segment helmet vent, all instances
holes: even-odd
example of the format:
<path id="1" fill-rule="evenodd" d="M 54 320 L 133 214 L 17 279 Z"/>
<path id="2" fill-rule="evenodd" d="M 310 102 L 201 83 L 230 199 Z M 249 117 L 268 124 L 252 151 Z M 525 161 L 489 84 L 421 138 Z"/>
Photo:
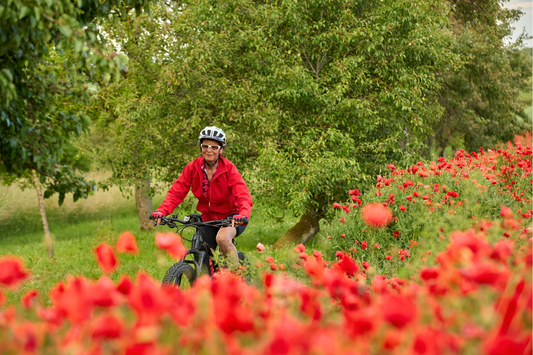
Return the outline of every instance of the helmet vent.
<path id="1" fill-rule="evenodd" d="M 204 139 L 212 139 L 222 143 L 223 147 L 226 143 L 226 136 L 223 130 L 217 127 L 213 126 L 209 126 L 204 128 L 201 132 L 199 136 L 198 141 L 199 145 Z"/>

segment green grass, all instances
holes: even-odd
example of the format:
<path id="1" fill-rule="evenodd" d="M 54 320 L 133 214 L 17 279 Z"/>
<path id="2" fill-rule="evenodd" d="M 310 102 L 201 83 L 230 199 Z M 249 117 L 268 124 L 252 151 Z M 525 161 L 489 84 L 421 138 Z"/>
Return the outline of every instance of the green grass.
<path id="1" fill-rule="evenodd" d="M 46 201 L 47 218 L 54 241 L 54 259 L 48 259 L 43 241 L 43 228 L 38 208 L 35 190 L 30 189 L 22 191 L 16 186 L 7 187 L 0 185 L 0 248 L 2 256 L 8 254 L 17 256 L 23 259 L 27 268 L 31 270 L 32 276 L 21 288 L 13 293 L 10 299 L 16 299 L 30 289 L 37 289 L 43 302 L 48 302 L 48 292 L 53 285 L 71 275 L 83 275 L 91 279 L 97 279 L 101 274 L 91 250 L 102 242 L 114 245 L 123 231 L 130 230 L 136 237 L 141 252 L 138 256 L 120 255 L 120 268 L 110 277 L 116 281 L 123 272 L 133 277 L 140 269 L 148 272 L 152 277 L 161 280 L 169 267 L 175 262 L 157 249 L 154 243 L 155 231 L 146 232 L 140 231 L 134 199 L 125 199 L 117 189 L 112 189 L 108 192 L 97 192 L 86 200 L 76 202 L 66 201 L 65 206 L 59 207 L 55 198 Z M 253 264 L 264 257 L 256 251 L 255 247 L 259 241 L 267 246 L 272 244 L 298 220 L 290 214 L 282 224 L 266 219 L 260 214 L 261 208 L 257 203 L 252 210 L 252 222 L 248 226 L 244 234 L 237 238 L 237 248 L 246 253 Z M 192 199 L 174 211 L 180 216 L 195 212 Z M 152 202 L 155 208 L 163 201 L 164 195 L 157 195 Z M 171 231 L 167 226 L 159 226 L 156 231 Z"/>

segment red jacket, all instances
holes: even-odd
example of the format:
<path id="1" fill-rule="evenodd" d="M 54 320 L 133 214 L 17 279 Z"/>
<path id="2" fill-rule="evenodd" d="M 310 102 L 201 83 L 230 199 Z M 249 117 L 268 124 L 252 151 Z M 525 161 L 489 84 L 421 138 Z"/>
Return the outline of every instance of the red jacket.
<path id="1" fill-rule="evenodd" d="M 156 211 L 167 215 L 173 212 L 174 208 L 178 206 L 185 198 L 192 186 L 192 191 L 198 202 L 196 209 L 202 214 L 203 221 L 217 220 L 225 218 L 231 214 L 238 213 L 250 218 L 251 208 L 253 202 L 249 191 L 241 175 L 233 163 L 223 157 L 219 157 L 217 170 L 213 176 L 209 185 L 207 194 L 208 198 L 205 197 L 202 191 L 202 178 L 205 173 L 201 168 L 204 161 L 203 157 L 199 157 L 186 165 L 178 179 L 174 182 L 167 195 L 164 201 Z"/>

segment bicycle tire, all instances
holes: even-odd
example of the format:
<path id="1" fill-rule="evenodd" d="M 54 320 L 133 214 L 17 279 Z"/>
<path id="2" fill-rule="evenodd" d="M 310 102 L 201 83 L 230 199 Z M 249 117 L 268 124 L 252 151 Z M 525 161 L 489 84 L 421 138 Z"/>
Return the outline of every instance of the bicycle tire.
<path id="1" fill-rule="evenodd" d="M 196 277 L 196 273 L 193 267 L 191 267 L 188 263 L 181 261 L 171 266 L 165 275 L 162 282 L 165 285 L 174 285 L 181 288 L 183 287 L 183 275 L 187 278 L 189 285 L 192 285 Z"/>

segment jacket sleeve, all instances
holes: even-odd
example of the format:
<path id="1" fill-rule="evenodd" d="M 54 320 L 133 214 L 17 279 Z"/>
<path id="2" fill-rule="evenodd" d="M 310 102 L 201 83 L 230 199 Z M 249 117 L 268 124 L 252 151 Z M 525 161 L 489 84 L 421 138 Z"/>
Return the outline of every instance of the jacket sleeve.
<path id="1" fill-rule="evenodd" d="M 231 189 L 234 196 L 236 200 L 238 209 L 240 214 L 245 215 L 249 220 L 251 213 L 251 207 L 253 204 L 252 198 L 248 188 L 245 182 L 237 168 L 233 165 L 230 172 L 228 184 Z"/>
<path id="2" fill-rule="evenodd" d="M 191 187 L 194 169 L 192 162 L 186 165 L 178 179 L 174 182 L 172 186 L 168 192 L 163 202 L 156 210 L 156 212 L 162 212 L 165 216 L 171 213 L 184 199 L 188 193 Z"/>

